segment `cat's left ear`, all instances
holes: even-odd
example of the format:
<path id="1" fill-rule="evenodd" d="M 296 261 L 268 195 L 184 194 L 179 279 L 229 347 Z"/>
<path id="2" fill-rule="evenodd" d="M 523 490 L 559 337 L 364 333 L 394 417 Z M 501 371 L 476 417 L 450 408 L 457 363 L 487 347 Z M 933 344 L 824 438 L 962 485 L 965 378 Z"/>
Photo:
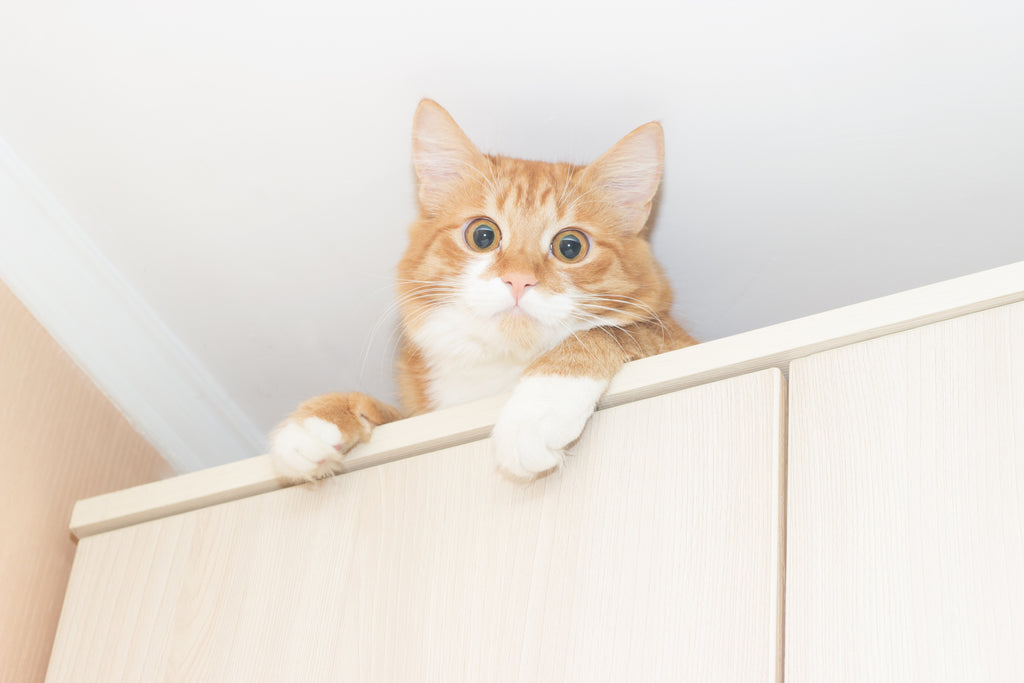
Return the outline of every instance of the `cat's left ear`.
<path id="1" fill-rule="evenodd" d="M 607 199 L 620 209 L 624 223 L 622 228 L 630 234 L 639 233 L 645 226 L 650 213 L 652 202 L 660 182 L 664 161 L 664 137 L 661 125 L 655 121 L 641 126 L 628 134 L 597 160 L 588 166 L 585 172 L 588 183 L 603 188 Z"/>
<path id="2" fill-rule="evenodd" d="M 435 211 L 458 185 L 463 178 L 481 174 L 487 163 L 486 159 L 473 144 L 444 108 L 432 100 L 424 99 L 420 103 L 414 116 L 413 129 L 413 159 L 415 171 L 419 182 L 419 197 L 422 208 L 429 213 Z"/>

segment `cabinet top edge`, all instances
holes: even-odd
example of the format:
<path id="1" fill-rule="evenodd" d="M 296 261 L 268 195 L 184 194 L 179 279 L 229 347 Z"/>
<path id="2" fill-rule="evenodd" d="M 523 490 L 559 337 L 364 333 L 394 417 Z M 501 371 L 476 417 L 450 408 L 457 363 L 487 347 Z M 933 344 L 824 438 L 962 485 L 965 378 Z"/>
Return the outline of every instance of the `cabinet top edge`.
<path id="1" fill-rule="evenodd" d="M 858 342 L 1024 300 L 1024 261 L 718 339 L 629 363 L 616 375 L 598 408 L 606 408 L 768 368 L 787 368 L 791 360 Z M 70 530 L 78 538 L 287 487 L 276 479 L 268 457 L 263 455 L 78 501 L 71 515 Z M 495 397 L 377 427 L 368 443 L 356 447 L 347 457 L 342 472 L 353 471 L 487 437 L 507 396 Z"/>

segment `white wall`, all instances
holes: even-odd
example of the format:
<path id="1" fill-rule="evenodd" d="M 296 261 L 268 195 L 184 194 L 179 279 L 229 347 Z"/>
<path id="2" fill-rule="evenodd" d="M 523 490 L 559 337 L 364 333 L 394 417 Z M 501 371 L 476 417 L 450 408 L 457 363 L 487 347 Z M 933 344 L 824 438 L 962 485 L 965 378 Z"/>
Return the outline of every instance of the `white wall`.
<path id="1" fill-rule="evenodd" d="M 132 1 L 98 0 L 91 3 L 7 3 L 0 26 L 0 135 L 45 184 L 125 278 L 259 426 L 267 430 L 298 401 L 317 392 L 353 388 L 391 398 L 389 320 L 367 348 L 371 328 L 390 302 L 389 281 L 415 210 L 408 141 L 411 112 L 422 95 L 440 100 L 484 150 L 545 159 L 590 160 L 637 124 L 659 118 L 668 133 L 667 167 L 654 241 L 678 291 L 677 312 L 701 339 L 709 339 L 1024 258 L 1024 4 L 1007 0 L 949 4 L 908 0 L 831 3 L 764 2 L 571 4 L 566 2 L 364 4 L 356 9 L 323 0 L 270 3 L 189 1 L 144 8 Z"/>

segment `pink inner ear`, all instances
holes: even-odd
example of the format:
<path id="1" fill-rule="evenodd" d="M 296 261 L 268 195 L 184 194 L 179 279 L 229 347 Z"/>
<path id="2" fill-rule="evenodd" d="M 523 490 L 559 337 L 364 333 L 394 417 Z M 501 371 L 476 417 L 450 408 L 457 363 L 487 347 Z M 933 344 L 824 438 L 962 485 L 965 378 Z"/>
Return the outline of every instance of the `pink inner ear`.
<path id="1" fill-rule="evenodd" d="M 587 168 L 587 176 L 591 182 L 604 188 L 610 195 L 609 199 L 620 207 L 630 223 L 630 228 L 637 231 L 643 228 L 650 209 L 650 205 L 659 185 L 662 171 L 664 155 L 663 135 L 659 123 L 648 123 L 628 134 L 600 158 Z"/>
<path id="2" fill-rule="evenodd" d="M 414 167 L 419 180 L 421 201 L 430 205 L 434 204 L 449 190 L 452 183 L 462 177 L 472 168 L 478 167 L 484 158 L 447 112 L 434 101 L 423 100 L 415 113 L 413 128 L 413 155 Z"/>
<path id="3" fill-rule="evenodd" d="M 428 151 L 416 154 L 414 158 L 414 164 L 419 180 L 426 183 L 449 182 L 458 177 L 459 156 L 456 152 L 450 150 L 438 151 L 441 149 L 436 147 Z"/>

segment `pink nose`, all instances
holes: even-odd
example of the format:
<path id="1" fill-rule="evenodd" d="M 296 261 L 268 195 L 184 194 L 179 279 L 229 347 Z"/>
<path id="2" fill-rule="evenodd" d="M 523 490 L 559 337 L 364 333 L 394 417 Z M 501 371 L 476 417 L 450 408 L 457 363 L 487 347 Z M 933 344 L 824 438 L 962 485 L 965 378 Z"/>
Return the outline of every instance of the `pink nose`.
<path id="1" fill-rule="evenodd" d="M 506 274 L 503 277 L 504 282 L 510 286 L 516 305 L 517 305 L 525 293 L 526 289 L 537 284 L 536 277 L 530 274 L 515 272 Z"/>

